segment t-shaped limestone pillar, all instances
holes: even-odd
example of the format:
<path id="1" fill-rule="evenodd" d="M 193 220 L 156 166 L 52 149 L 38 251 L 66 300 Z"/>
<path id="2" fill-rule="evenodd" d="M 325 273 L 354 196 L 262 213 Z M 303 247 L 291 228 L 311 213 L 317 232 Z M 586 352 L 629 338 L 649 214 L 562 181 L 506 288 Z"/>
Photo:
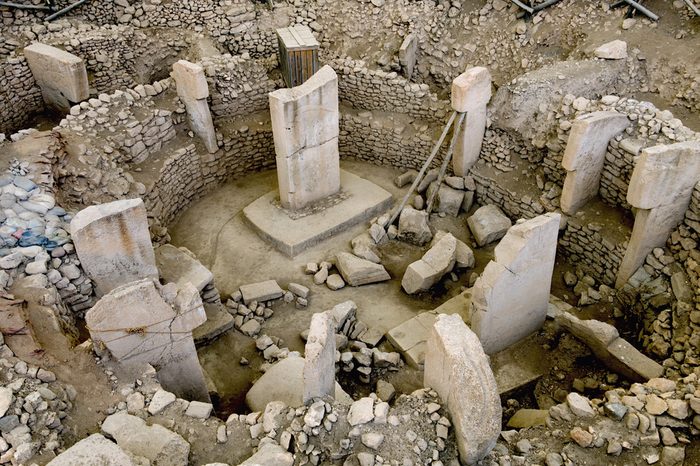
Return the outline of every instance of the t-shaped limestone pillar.
<path id="1" fill-rule="evenodd" d="M 691 198 L 694 187 L 700 180 L 700 141 L 690 141 L 667 145 L 661 145 L 644 149 L 636 163 L 630 182 L 627 195 L 628 202 L 637 209 L 635 223 L 628 247 L 617 275 L 616 287 L 621 288 L 644 262 L 646 257 L 654 248 L 663 246 L 671 233 L 683 219 Z"/>
<path id="2" fill-rule="evenodd" d="M 629 121 L 626 115 L 611 111 L 601 111 L 584 115 L 573 121 L 566 148 L 561 165 L 568 171 L 564 184 L 561 197 L 561 206 L 563 211 L 572 216 L 591 199 L 597 195 L 608 145 L 611 139 L 629 126 Z"/>
<path id="3" fill-rule="evenodd" d="M 41 89 L 44 102 L 66 113 L 72 105 L 87 99 L 89 95 L 87 71 L 83 60 L 75 55 L 55 47 L 40 43 L 34 43 L 24 49 L 24 53 L 35 80 Z"/>
<path id="4" fill-rule="evenodd" d="M 275 148 L 280 196 L 283 207 L 291 209 L 300 209 L 315 201 L 322 199 L 340 191 L 340 174 L 338 141 L 339 127 L 338 80 L 334 70 L 326 65 L 303 84 L 290 89 L 279 89 L 269 94 L 270 108 Z"/>
<path id="5" fill-rule="evenodd" d="M 173 76 L 176 82 L 178 95 L 185 105 L 190 125 L 194 133 L 201 138 L 210 154 L 216 152 L 218 148 L 215 130 L 207 99 L 209 95 L 208 84 L 203 69 L 200 65 L 183 60 L 180 60 L 173 65 Z"/>
<path id="6" fill-rule="evenodd" d="M 455 79 L 452 84 L 452 94 L 451 99 L 453 109 L 458 112 L 467 112 L 464 127 L 458 136 L 453 159 L 453 171 L 458 176 L 466 176 L 469 170 L 478 160 L 485 131 L 487 117 L 486 108 L 491 96 L 491 75 L 485 67 L 475 67 L 469 69 Z"/>

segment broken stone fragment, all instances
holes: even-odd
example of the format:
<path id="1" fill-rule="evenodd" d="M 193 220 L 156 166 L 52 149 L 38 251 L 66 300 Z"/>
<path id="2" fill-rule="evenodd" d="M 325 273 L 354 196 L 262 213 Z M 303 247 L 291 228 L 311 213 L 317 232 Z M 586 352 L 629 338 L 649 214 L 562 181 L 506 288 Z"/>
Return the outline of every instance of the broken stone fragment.
<path id="1" fill-rule="evenodd" d="M 476 210 L 472 216 L 468 218 L 467 223 L 476 241 L 479 246 L 484 246 L 497 240 L 503 237 L 512 225 L 510 219 L 504 215 L 500 208 L 494 205 L 486 205 Z"/>
<path id="2" fill-rule="evenodd" d="M 421 246 L 430 241 L 433 235 L 430 229 L 427 212 L 414 209 L 410 207 L 405 207 L 400 214 L 398 232 L 398 239 L 404 241 Z"/>
<path id="3" fill-rule="evenodd" d="M 263 302 L 279 298 L 283 296 L 284 292 L 275 280 L 267 280 L 267 281 L 251 284 L 241 286 L 240 290 L 242 294 L 244 303 L 247 305 L 254 301 Z"/>
<path id="4" fill-rule="evenodd" d="M 620 40 L 614 40 L 600 46 L 594 51 L 594 55 L 598 58 L 613 60 L 618 60 L 627 58 L 627 42 Z"/>
<path id="5" fill-rule="evenodd" d="M 391 278 L 386 270 L 383 266 L 358 257 L 351 254 L 342 252 L 335 257 L 337 261 L 336 266 L 347 283 L 353 287 L 374 283 L 388 280 Z"/>
<path id="6" fill-rule="evenodd" d="M 442 276 L 452 270 L 455 262 L 457 242 L 454 236 L 448 233 L 443 236 L 421 259 L 409 265 L 402 279 L 402 287 L 408 294 L 412 294 L 422 291 L 427 291 L 442 278 Z"/>

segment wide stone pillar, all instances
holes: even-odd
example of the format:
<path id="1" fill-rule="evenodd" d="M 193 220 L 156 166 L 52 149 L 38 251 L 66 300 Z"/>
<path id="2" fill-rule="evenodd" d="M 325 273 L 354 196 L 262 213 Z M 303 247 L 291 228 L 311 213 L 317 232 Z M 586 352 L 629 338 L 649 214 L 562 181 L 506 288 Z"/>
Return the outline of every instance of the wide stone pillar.
<path id="1" fill-rule="evenodd" d="M 40 43 L 35 43 L 24 48 L 23 52 L 35 80 L 41 89 L 43 98 L 46 104 L 66 113 L 70 110 L 71 106 L 84 100 L 89 97 L 88 77 L 84 61 L 80 58 L 70 53 L 52 46 Z"/>
<path id="2" fill-rule="evenodd" d="M 335 393 L 335 366 L 336 344 L 335 339 L 336 323 L 332 312 L 327 311 L 322 313 L 315 313 L 312 317 L 309 333 L 305 347 L 305 359 L 303 377 L 304 381 L 303 402 L 307 403 L 316 398 L 333 397 Z"/>
<path id="3" fill-rule="evenodd" d="M 484 458 L 496 444 L 501 431 L 501 421 L 502 411 L 497 384 L 488 359 L 477 337 L 465 324 L 461 317 L 456 314 L 451 315 L 439 314 L 428 336 L 424 367 L 424 386 L 433 388 L 438 394 L 450 413 L 462 464 L 472 464 Z"/>
<path id="4" fill-rule="evenodd" d="M 683 219 L 689 205 L 694 187 L 700 180 L 700 141 L 691 141 L 667 145 L 661 145 L 644 149 L 637 161 L 631 177 L 626 200 L 636 209 L 635 223 L 628 247 L 617 275 L 616 288 L 622 287 L 644 262 L 647 256 L 654 248 L 663 246 L 671 233 Z"/>
<path id="5" fill-rule="evenodd" d="M 176 82 L 178 95 L 185 105 L 191 129 L 197 136 L 201 138 L 210 154 L 216 152 L 218 148 L 215 129 L 207 99 L 209 95 L 208 85 L 203 68 L 199 65 L 184 60 L 180 60 L 173 65 L 173 76 Z"/>
<path id="6" fill-rule="evenodd" d="M 283 207 L 296 210 L 336 193 L 340 190 L 340 175 L 338 142 L 339 130 L 338 81 L 335 71 L 331 67 L 326 65 L 303 84 L 294 88 L 277 90 L 269 94 L 270 109 L 275 148 L 280 198 Z"/>
<path id="7" fill-rule="evenodd" d="M 627 116 L 613 111 L 600 111 L 580 116 L 573 122 L 562 162 L 562 166 L 568 171 L 564 184 L 561 197 L 561 208 L 566 214 L 573 215 L 591 199 L 597 195 L 608 145 L 611 139 L 630 125 Z"/>
<path id="8" fill-rule="evenodd" d="M 538 330 L 543 324 L 546 318 L 555 259 L 561 214 L 549 213 L 517 224 L 511 227 L 495 249 L 495 258 L 488 263 L 483 273 L 477 280 L 472 290 L 471 313 L 471 328 L 478 336 L 487 354 L 493 354 L 510 346 Z"/>
<path id="9" fill-rule="evenodd" d="M 148 363 L 156 368 L 159 380 L 165 389 L 182 398 L 210 402 L 205 376 L 199 362 L 191 331 L 206 321 L 206 315 L 197 289 L 191 284 L 180 289 L 175 299 L 170 303 L 166 302 L 157 290 L 153 280 L 145 279 L 118 287 L 103 297 L 86 314 L 85 318 L 93 343 L 107 349 L 118 362 L 126 366 L 138 363 Z"/>
<path id="10" fill-rule="evenodd" d="M 151 242 L 146 210 L 142 200 L 138 198 L 117 201 L 88 207 L 77 213 L 70 224 L 71 236 L 82 266 L 95 285 L 98 296 L 106 294 L 117 287 L 144 278 L 159 278 L 153 247 Z"/>
<path id="11" fill-rule="evenodd" d="M 467 113 L 455 147 L 452 164 L 455 175 L 460 176 L 466 176 L 473 165 L 477 162 L 481 149 L 487 121 L 487 105 L 491 97 L 491 75 L 485 67 L 474 67 L 469 69 L 455 79 L 452 84 L 451 99 L 453 109 L 458 112 Z"/>

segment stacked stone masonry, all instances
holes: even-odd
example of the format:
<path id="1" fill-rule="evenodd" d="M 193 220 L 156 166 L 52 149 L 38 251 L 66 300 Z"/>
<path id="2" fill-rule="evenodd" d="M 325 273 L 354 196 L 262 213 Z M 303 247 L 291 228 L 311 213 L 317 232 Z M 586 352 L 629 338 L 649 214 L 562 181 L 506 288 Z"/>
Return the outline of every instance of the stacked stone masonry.
<path id="1" fill-rule="evenodd" d="M 36 85 L 34 78 L 24 57 L 13 57 L 0 62 L 0 133 L 9 133 L 24 127 L 33 115 L 45 108 L 40 88 Z"/>

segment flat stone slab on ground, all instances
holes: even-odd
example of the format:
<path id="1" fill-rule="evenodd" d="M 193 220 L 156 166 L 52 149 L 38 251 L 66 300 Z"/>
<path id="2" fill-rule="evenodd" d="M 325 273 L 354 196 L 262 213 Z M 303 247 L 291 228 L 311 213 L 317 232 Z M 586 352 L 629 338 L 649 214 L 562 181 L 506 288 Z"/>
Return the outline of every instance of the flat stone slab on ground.
<path id="1" fill-rule="evenodd" d="M 234 327 L 234 319 L 232 315 L 224 309 L 222 305 L 218 304 L 204 304 L 207 319 L 204 323 L 193 330 L 193 336 L 196 347 L 210 342 L 229 330 Z"/>
<path id="2" fill-rule="evenodd" d="M 421 313 L 397 326 L 387 332 L 386 337 L 396 350 L 400 352 L 408 363 L 414 367 L 418 368 L 422 367 L 425 357 L 426 342 L 431 328 L 435 321 L 437 314 L 432 311 Z"/>
<path id="3" fill-rule="evenodd" d="M 164 244 L 155 250 L 155 254 L 156 264 L 161 277 L 166 283 L 171 282 L 177 284 L 179 288 L 183 283 L 190 282 L 201 292 L 213 279 L 213 274 L 196 259 L 186 252 L 170 244 Z"/>
<path id="4" fill-rule="evenodd" d="M 358 257 L 352 254 L 343 252 L 345 253 L 339 253 L 336 257 L 336 266 L 347 283 L 351 286 L 360 286 L 388 280 L 391 278 L 385 268 L 381 265 Z"/>
<path id="5" fill-rule="evenodd" d="M 392 198 L 390 193 L 373 183 L 346 171 L 340 170 L 341 190 L 347 197 L 336 204 L 301 218 L 293 219 L 282 209 L 276 205 L 279 195 L 277 191 L 269 192 L 243 209 L 244 216 L 260 236 L 271 243 L 280 251 L 292 257 L 336 234 L 382 213 L 391 206 Z"/>
<path id="6" fill-rule="evenodd" d="M 275 280 L 267 280 L 267 281 L 240 286 L 241 295 L 242 293 L 243 300 L 246 305 L 253 301 L 262 302 L 268 301 L 282 297 L 285 293 Z"/>

